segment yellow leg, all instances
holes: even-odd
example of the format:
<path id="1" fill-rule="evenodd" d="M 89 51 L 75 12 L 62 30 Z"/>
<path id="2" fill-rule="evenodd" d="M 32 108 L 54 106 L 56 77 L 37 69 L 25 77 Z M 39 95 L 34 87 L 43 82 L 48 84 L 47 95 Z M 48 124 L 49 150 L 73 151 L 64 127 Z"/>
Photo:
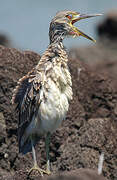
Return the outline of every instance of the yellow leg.
<path id="1" fill-rule="evenodd" d="M 47 161 L 46 166 L 46 174 L 50 175 L 51 174 L 49 161 Z"/>
<path id="2" fill-rule="evenodd" d="M 46 162 L 47 160 L 46 167 L 46 172 L 48 175 L 51 174 L 50 167 L 50 163 L 49 152 L 50 138 L 50 133 L 48 133 L 46 137 L 45 146 L 46 144 L 46 160 L 47 158 Z"/>
<path id="3" fill-rule="evenodd" d="M 41 176 L 43 176 L 43 174 L 45 174 L 49 175 L 50 173 L 49 156 L 48 158 L 48 148 L 46 148 L 47 150 L 46 152 L 48 161 L 47 162 L 47 166 L 46 170 L 44 170 L 40 168 L 39 167 L 37 164 L 36 156 L 35 149 L 33 143 L 33 139 L 31 136 L 31 140 L 32 152 L 34 162 L 34 166 L 29 170 L 28 175 L 29 177 L 33 170 L 34 171 L 38 171 Z M 47 144 L 46 142 L 46 147 L 48 147 L 48 143 Z M 47 142 L 48 142 L 48 138 L 47 137 Z"/>

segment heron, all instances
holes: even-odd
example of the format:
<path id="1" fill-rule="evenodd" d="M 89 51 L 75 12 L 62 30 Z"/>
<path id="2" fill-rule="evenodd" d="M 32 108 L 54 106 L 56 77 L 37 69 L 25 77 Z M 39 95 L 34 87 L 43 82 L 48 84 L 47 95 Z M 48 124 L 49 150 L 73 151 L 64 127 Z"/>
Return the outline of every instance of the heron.
<path id="1" fill-rule="evenodd" d="M 94 17 L 102 15 L 100 14 L 82 14 L 78 12 L 66 10 L 58 12 L 52 20 L 50 24 L 49 32 L 49 36 L 50 42 L 46 50 L 41 57 L 37 65 L 27 74 L 19 80 L 13 94 L 12 103 L 16 104 L 16 108 L 18 112 L 19 116 L 18 121 L 18 137 L 19 153 L 25 154 L 31 151 L 33 157 L 34 163 L 33 167 L 29 171 L 29 176 L 34 170 L 38 171 L 41 176 L 44 174 L 51 174 L 50 166 L 49 147 L 51 134 L 61 125 L 61 123 L 65 118 L 69 108 L 69 103 L 72 99 L 73 95 L 71 75 L 68 66 L 68 55 L 63 43 L 64 38 L 69 37 L 77 37 L 82 36 L 94 42 L 94 39 L 78 29 L 75 25 L 73 24 L 79 20 Z M 39 140 L 43 136 L 45 137 L 46 157 L 46 170 L 42 169 L 38 166 L 36 157 L 35 146 Z"/>

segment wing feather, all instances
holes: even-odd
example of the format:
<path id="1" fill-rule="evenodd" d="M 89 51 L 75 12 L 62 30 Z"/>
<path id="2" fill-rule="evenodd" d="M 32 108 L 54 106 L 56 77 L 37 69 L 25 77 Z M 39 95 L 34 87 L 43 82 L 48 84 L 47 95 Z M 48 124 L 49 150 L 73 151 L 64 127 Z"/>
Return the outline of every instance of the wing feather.
<path id="1" fill-rule="evenodd" d="M 19 151 L 20 151 L 22 147 L 21 143 L 21 139 L 24 133 L 26 128 L 27 128 L 31 121 L 33 116 L 35 116 L 38 110 L 41 100 L 40 101 L 40 96 L 41 82 L 40 75 L 34 72 L 34 68 L 32 71 L 22 78 L 20 79 L 16 88 L 14 91 L 14 93 L 12 99 L 12 103 L 15 103 L 16 105 L 16 109 L 17 109 L 19 113 L 18 129 L 18 133 Z"/>

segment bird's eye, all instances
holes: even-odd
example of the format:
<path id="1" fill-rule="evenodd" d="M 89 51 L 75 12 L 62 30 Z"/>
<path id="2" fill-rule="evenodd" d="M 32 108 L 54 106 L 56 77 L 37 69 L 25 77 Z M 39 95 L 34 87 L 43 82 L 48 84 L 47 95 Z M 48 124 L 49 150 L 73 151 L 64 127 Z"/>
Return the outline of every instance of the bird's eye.
<path id="1" fill-rule="evenodd" d="M 73 15 L 72 17 L 72 14 L 68 14 L 70 15 L 66 15 L 67 18 L 72 19 Z"/>

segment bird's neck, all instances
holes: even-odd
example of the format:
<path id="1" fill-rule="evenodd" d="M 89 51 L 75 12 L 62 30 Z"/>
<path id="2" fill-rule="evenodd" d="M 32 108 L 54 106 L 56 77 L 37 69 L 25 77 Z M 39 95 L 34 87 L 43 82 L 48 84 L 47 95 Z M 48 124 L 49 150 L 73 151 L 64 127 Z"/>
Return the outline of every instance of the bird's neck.
<path id="1" fill-rule="evenodd" d="M 68 60 L 67 50 L 65 48 L 62 41 L 54 41 L 54 42 L 50 44 L 47 50 L 50 54 L 51 55 L 51 59 L 50 57 L 51 61 L 54 60 L 54 61 L 58 59 L 62 60 L 60 61 Z"/>
<path id="2" fill-rule="evenodd" d="M 45 52 L 42 56 L 37 66 L 37 68 L 40 68 L 38 69 L 42 68 L 42 70 L 44 70 L 43 68 L 45 68 L 47 64 L 52 64 L 50 65 L 54 64 L 53 65 L 60 62 L 63 63 L 65 63 L 66 64 L 68 60 L 68 57 L 67 52 L 62 42 L 54 42 L 50 44 Z"/>
<path id="3" fill-rule="evenodd" d="M 64 36 L 62 34 L 58 35 L 59 34 L 53 34 L 55 35 L 51 36 L 50 40 L 50 44 L 54 43 L 58 43 L 58 44 L 63 42 Z"/>
<path id="4" fill-rule="evenodd" d="M 50 26 L 49 32 L 50 44 L 54 43 L 58 43 L 62 42 L 65 37 L 64 33 L 61 29 L 61 26 L 57 25 L 55 27 L 52 23 Z"/>

